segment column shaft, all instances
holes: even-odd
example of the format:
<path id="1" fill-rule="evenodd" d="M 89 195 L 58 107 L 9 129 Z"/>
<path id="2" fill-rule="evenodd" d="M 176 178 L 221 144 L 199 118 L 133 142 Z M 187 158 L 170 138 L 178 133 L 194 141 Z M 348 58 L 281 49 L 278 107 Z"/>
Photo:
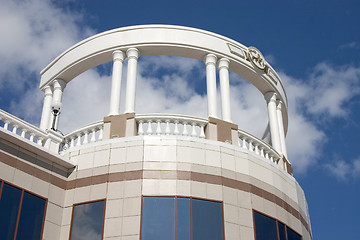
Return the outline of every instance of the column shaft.
<path id="1" fill-rule="evenodd" d="M 283 104 L 281 100 L 278 100 L 277 103 L 277 117 L 279 129 L 279 134 L 281 146 L 281 149 L 283 154 L 287 159 L 287 155 L 286 142 L 284 128 L 282 114 L 282 104 Z"/>
<path id="2" fill-rule="evenodd" d="M 44 99 L 42 113 L 40 124 L 40 129 L 44 130 L 48 129 L 49 123 L 51 116 L 51 107 L 53 95 L 53 92 L 50 86 L 46 86 L 44 89 Z"/>
<path id="3" fill-rule="evenodd" d="M 131 113 L 135 112 L 135 105 L 136 85 L 137 68 L 138 56 L 138 50 L 135 48 L 129 48 L 126 53 L 128 58 L 127 79 L 126 97 L 125 106 L 125 113 Z"/>
<path id="4" fill-rule="evenodd" d="M 111 94 L 109 115 L 119 115 L 120 113 L 120 98 L 121 86 L 122 70 L 124 57 L 124 53 L 118 50 L 113 52 L 113 62 L 112 81 Z"/>
<path id="5" fill-rule="evenodd" d="M 207 89 L 208 109 L 208 116 L 211 117 L 217 118 L 217 102 L 216 75 L 216 63 L 217 57 L 213 54 L 209 54 L 205 56 L 204 61 L 206 65 L 206 77 Z"/>
<path id="6" fill-rule="evenodd" d="M 64 80 L 60 79 L 56 79 L 53 83 L 53 90 L 54 88 L 53 94 L 52 105 L 58 105 L 62 103 L 62 98 L 63 90 L 66 86 L 66 82 Z M 54 116 L 55 115 L 51 114 L 51 120 L 49 123 L 49 128 L 48 126 L 49 130 L 52 126 Z M 59 116 L 58 116 L 55 122 L 55 128 L 56 130 L 58 126 Z"/>
<path id="7" fill-rule="evenodd" d="M 269 121 L 270 127 L 271 139 L 273 148 L 280 154 L 282 153 L 281 149 L 281 145 L 279 131 L 279 127 L 277 114 L 276 99 L 276 93 L 274 92 L 269 92 L 264 95 L 264 96 L 267 102 L 268 112 Z"/>
<path id="8" fill-rule="evenodd" d="M 225 58 L 221 58 L 223 59 L 220 59 L 218 65 L 219 69 L 219 73 L 221 96 L 222 116 L 222 117 L 224 121 L 232 122 L 231 117 L 230 93 L 229 78 L 229 69 L 228 71 L 229 65 L 229 60 Z"/>

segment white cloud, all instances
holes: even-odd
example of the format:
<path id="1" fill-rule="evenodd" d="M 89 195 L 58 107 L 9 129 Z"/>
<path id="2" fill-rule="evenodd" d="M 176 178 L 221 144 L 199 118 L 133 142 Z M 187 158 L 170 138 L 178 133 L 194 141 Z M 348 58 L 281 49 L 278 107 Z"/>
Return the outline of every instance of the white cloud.
<path id="1" fill-rule="evenodd" d="M 341 160 L 337 160 L 330 164 L 325 164 L 326 168 L 329 172 L 329 173 L 333 175 L 340 180 L 345 181 L 355 178 L 358 178 L 360 175 L 360 156 L 359 158 L 353 161 L 345 162 L 347 161 Z"/>

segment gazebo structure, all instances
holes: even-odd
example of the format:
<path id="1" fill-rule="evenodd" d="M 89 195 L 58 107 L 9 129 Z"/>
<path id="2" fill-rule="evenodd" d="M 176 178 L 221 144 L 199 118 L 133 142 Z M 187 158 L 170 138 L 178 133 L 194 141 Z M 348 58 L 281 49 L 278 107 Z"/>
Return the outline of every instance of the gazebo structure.
<path id="1" fill-rule="evenodd" d="M 45 93 L 40 126 L 36 127 L 0 109 L 0 119 L 3 123 L 0 129 L 0 212 L 5 212 L 0 225 L 0 238 L 9 239 L 167 239 L 215 239 L 268 239 L 312 239 L 310 221 L 304 192 L 293 176 L 291 164 L 287 157 L 285 140 L 288 124 L 287 99 L 281 80 L 256 47 L 247 47 L 226 37 L 206 31 L 193 28 L 167 25 L 145 25 L 121 28 L 101 33 L 84 40 L 65 51 L 47 66 L 41 73 L 40 89 Z M 207 106 L 208 118 L 171 114 L 136 114 L 136 82 L 138 58 L 147 55 L 168 55 L 203 60 L 206 75 Z M 84 126 L 64 135 L 56 131 L 58 123 L 61 119 L 62 95 L 68 83 L 85 71 L 111 61 L 113 65 L 109 113 L 103 120 Z M 233 122 L 230 104 L 230 71 L 241 76 L 252 84 L 263 94 L 268 113 L 268 125 L 262 140 L 242 130 Z M 120 111 L 120 99 L 121 85 L 126 80 L 125 110 Z M 217 112 L 217 70 L 219 78 L 221 101 L 221 117 Z M 128 58 L 126 79 L 122 79 L 123 61 Z"/>

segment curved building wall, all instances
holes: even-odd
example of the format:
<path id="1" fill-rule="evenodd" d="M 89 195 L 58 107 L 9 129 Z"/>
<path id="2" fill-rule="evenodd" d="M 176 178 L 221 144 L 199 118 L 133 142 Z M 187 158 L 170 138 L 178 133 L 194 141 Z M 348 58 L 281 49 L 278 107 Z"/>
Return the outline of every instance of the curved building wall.
<path id="1" fill-rule="evenodd" d="M 169 196 L 190 197 L 221 202 L 223 210 L 224 232 L 225 239 L 255 239 L 253 213 L 255 211 L 275 219 L 284 224 L 302 236 L 302 239 L 311 239 L 310 226 L 306 201 L 302 189 L 293 177 L 268 160 L 236 146 L 215 141 L 179 136 L 138 136 L 134 137 L 113 139 L 76 147 L 65 153 L 64 158 L 76 163 L 76 169 L 69 171 L 54 164 L 49 164 L 46 159 L 29 152 L 18 146 L 3 141 L 0 146 L 0 175 L 2 180 L 47 199 L 47 208 L 44 221 L 43 239 L 69 239 L 74 205 L 102 200 L 104 202 L 103 239 L 139 239 L 141 232 L 142 204 L 143 196 Z"/>

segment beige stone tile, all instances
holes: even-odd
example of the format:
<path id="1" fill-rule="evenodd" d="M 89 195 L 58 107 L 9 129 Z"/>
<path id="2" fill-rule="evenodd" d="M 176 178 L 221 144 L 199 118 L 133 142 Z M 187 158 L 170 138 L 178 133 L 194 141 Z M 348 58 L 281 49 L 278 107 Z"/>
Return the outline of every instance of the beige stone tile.
<path id="1" fill-rule="evenodd" d="M 15 168 L 12 167 L 5 164 L 1 162 L 0 163 L 0 173 L 1 179 L 2 179 L 9 182 L 13 182 L 13 178 L 15 173 Z"/>
<path id="2" fill-rule="evenodd" d="M 124 182 L 109 182 L 108 185 L 108 189 L 107 198 L 110 199 L 116 199 L 123 198 L 124 196 Z"/>
<path id="3" fill-rule="evenodd" d="M 24 188 L 30 191 L 33 178 L 34 177 L 29 174 L 25 173 L 17 169 L 16 168 L 13 180 L 13 184 L 14 184 L 19 187 Z"/>
<path id="4" fill-rule="evenodd" d="M 160 195 L 160 180 L 150 179 L 144 179 L 142 184 L 143 184 L 142 190 L 142 194 L 145 195 Z"/>
<path id="5" fill-rule="evenodd" d="M 225 222 L 225 239 L 228 240 L 239 240 L 240 236 L 240 230 L 238 225 L 233 223 L 227 222 Z"/>
<path id="6" fill-rule="evenodd" d="M 90 193 L 91 187 L 89 186 L 85 187 L 83 187 L 77 188 L 75 189 L 74 198 L 74 203 L 80 203 L 85 202 L 90 200 Z"/>
<path id="7" fill-rule="evenodd" d="M 276 215 L 276 207 L 274 203 L 269 201 L 265 199 L 264 200 L 264 213 L 268 214 L 269 215 L 274 217 L 275 219 Z"/>
<path id="8" fill-rule="evenodd" d="M 67 208 L 62 208 L 62 216 L 61 223 L 62 227 L 64 225 L 70 225 L 71 223 L 72 215 L 73 207 L 65 207 Z"/>
<path id="9" fill-rule="evenodd" d="M 117 236 L 117 237 L 121 236 L 121 232 L 122 218 L 108 218 L 110 219 L 105 219 L 104 233 L 104 237 L 112 237 Z"/>
<path id="10" fill-rule="evenodd" d="M 126 161 L 127 163 L 134 162 L 142 162 L 144 157 L 144 147 L 140 146 L 132 146 L 134 147 L 129 147 L 127 148 L 126 157 Z"/>
<path id="11" fill-rule="evenodd" d="M 140 236 L 138 235 L 131 235 L 127 236 L 123 236 L 122 239 L 123 240 L 139 240 L 140 238 Z"/>
<path id="12" fill-rule="evenodd" d="M 191 192 L 192 196 L 200 198 L 206 198 L 206 184 L 204 183 L 197 182 L 193 181 L 192 183 L 191 181 Z"/>
<path id="13" fill-rule="evenodd" d="M 124 199 L 123 216 L 133 216 L 140 215 L 141 213 L 141 197 L 137 197 L 133 198 L 128 198 Z"/>
<path id="14" fill-rule="evenodd" d="M 133 180 L 131 181 L 126 181 L 124 187 L 124 196 L 125 198 L 130 197 L 134 197 L 141 196 L 141 192 L 142 182 L 141 180 Z"/>
<path id="15" fill-rule="evenodd" d="M 264 212 L 264 199 L 260 197 L 256 196 L 258 195 L 251 194 L 251 201 L 253 209 L 261 212 Z"/>
<path id="16" fill-rule="evenodd" d="M 104 184 L 98 184 L 90 186 L 90 200 L 93 200 L 102 199 L 106 198 L 107 194 L 107 183 L 102 183 Z"/>
<path id="17" fill-rule="evenodd" d="M 94 167 L 97 167 L 109 165 L 110 157 L 110 150 L 109 149 L 102 151 L 98 151 L 94 153 Z"/>
<path id="18" fill-rule="evenodd" d="M 240 240 L 254 240 L 254 229 L 249 227 L 241 226 L 240 227 Z"/>
<path id="19" fill-rule="evenodd" d="M 238 199 L 238 203 L 237 205 L 242 208 L 246 208 L 249 209 L 253 208 L 251 206 L 251 194 L 249 192 L 239 191 L 238 189 L 237 194 Z"/>
<path id="20" fill-rule="evenodd" d="M 212 166 L 215 167 L 221 167 L 221 161 L 220 152 L 216 151 L 207 150 L 205 151 L 206 161 L 206 165 Z"/>
<path id="21" fill-rule="evenodd" d="M 65 192 L 64 203 L 64 207 L 71 206 L 73 205 L 74 201 L 75 189 L 70 189 L 72 190 L 68 190 Z M 57 192 L 56 194 L 54 190 L 54 195 L 55 197 L 57 193 L 58 194 Z M 51 188 L 50 191 L 51 193 Z"/>
<path id="22" fill-rule="evenodd" d="M 125 217 L 123 218 L 122 229 L 122 234 L 123 236 L 130 235 L 134 235 L 139 234 L 140 230 L 140 216 L 128 216 L 130 217 Z"/>
<path id="23" fill-rule="evenodd" d="M 83 154 L 91 153 L 95 151 L 95 147 L 85 147 L 87 148 L 80 149 L 79 152 L 80 155 Z"/>
<path id="24" fill-rule="evenodd" d="M 60 225 L 61 225 L 62 221 L 63 208 L 50 202 L 47 203 L 46 217 L 46 221 L 49 221 L 55 224 Z"/>
<path id="25" fill-rule="evenodd" d="M 208 166 L 197 164 L 191 164 L 191 171 L 194 172 L 202 173 L 206 173 L 207 167 Z"/>
<path id="26" fill-rule="evenodd" d="M 220 152 L 220 146 L 219 145 L 209 144 L 205 144 L 205 148 L 208 150 L 219 152 Z"/>
<path id="27" fill-rule="evenodd" d="M 120 172 L 124 172 L 126 169 L 126 164 L 116 164 L 114 165 L 110 165 L 109 168 L 109 173 Z"/>
<path id="28" fill-rule="evenodd" d="M 143 162 L 129 162 L 131 163 L 126 163 L 125 167 L 126 169 L 126 171 L 131 171 L 142 170 L 143 168 Z"/>
<path id="29" fill-rule="evenodd" d="M 86 169 L 78 170 L 77 173 L 77 179 L 85 178 L 87 177 L 91 177 L 93 174 L 93 168 L 89 168 L 91 169 Z"/>
<path id="30" fill-rule="evenodd" d="M 233 205 L 225 204 L 223 204 L 224 214 L 224 221 L 239 225 L 239 222 L 238 207 Z"/>
<path id="31" fill-rule="evenodd" d="M 63 225 L 62 227 L 61 225 L 60 236 L 60 240 L 67 240 L 69 239 L 70 229 L 70 225 Z"/>
<path id="32" fill-rule="evenodd" d="M 74 150 L 76 151 L 71 151 L 70 153 L 70 157 L 78 156 L 80 152 L 79 150 Z"/>
<path id="33" fill-rule="evenodd" d="M 176 160 L 176 146 L 149 146 L 145 145 L 144 148 L 144 161 L 162 161 L 171 162 L 171 161 L 175 162 Z"/>
<path id="34" fill-rule="evenodd" d="M 227 187 L 223 186 L 223 199 L 224 203 L 230 204 L 236 206 L 237 204 L 237 190 Z"/>
<path id="35" fill-rule="evenodd" d="M 236 157 L 235 158 L 235 168 L 236 172 L 248 175 L 249 173 L 249 171 L 248 160 L 244 158 Z"/>
<path id="36" fill-rule="evenodd" d="M 138 137 L 140 138 L 139 140 L 135 140 L 127 141 L 126 144 L 128 145 L 126 145 L 127 147 L 138 146 L 143 146 L 144 144 L 144 139 L 143 141 L 142 137 Z"/>
<path id="37" fill-rule="evenodd" d="M 210 184 L 206 184 L 206 190 L 207 198 L 210 199 L 220 201 L 224 200 L 223 199 L 222 186 L 220 185 Z"/>
<path id="38" fill-rule="evenodd" d="M 177 166 L 177 170 L 184 171 L 191 171 L 192 165 L 189 163 L 179 163 L 178 161 Z"/>
<path id="39" fill-rule="evenodd" d="M 240 225 L 248 227 L 252 227 L 253 225 L 253 216 L 252 211 L 251 209 L 243 208 L 238 208 L 239 222 Z"/>
<path id="40" fill-rule="evenodd" d="M 127 142 L 123 141 L 118 141 L 116 142 L 112 142 L 111 145 L 111 149 L 122 148 L 126 148 L 127 146 Z"/>
<path id="41" fill-rule="evenodd" d="M 160 183 L 160 195 L 176 195 L 176 180 L 161 180 Z"/>
<path id="42" fill-rule="evenodd" d="M 191 163 L 192 158 L 191 153 L 191 148 L 186 146 L 177 146 L 177 161 L 181 163 Z"/>
<path id="43" fill-rule="evenodd" d="M 34 193 L 44 197 L 47 198 L 49 197 L 49 192 L 50 184 L 47 182 L 41 180 L 35 177 L 34 176 L 31 185 L 31 191 Z"/>
<path id="44" fill-rule="evenodd" d="M 221 176 L 222 174 L 222 169 L 219 167 L 206 166 L 206 172 L 207 174 Z"/>
<path id="45" fill-rule="evenodd" d="M 110 164 L 121 164 L 126 162 L 126 148 L 113 148 L 111 149 L 110 160 Z"/>
<path id="46" fill-rule="evenodd" d="M 93 169 L 93 173 L 92 176 L 102 175 L 104 174 L 108 174 L 109 172 L 109 166 L 100 166 L 102 167 L 97 167 Z"/>
<path id="47" fill-rule="evenodd" d="M 78 170 L 89 169 L 93 168 L 94 160 L 94 153 L 89 153 L 85 154 L 82 154 L 78 156 L 78 163 L 77 168 Z"/>
<path id="48" fill-rule="evenodd" d="M 107 150 L 111 148 L 111 144 L 105 144 L 101 145 L 96 145 L 95 147 L 95 151 L 100 151 Z"/>
<path id="49" fill-rule="evenodd" d="M 48 200 L 60 206 L 64 206 L 65 202 L 65 190 L 53 185 L 49 185 L 49 189 Z M 68 191 L 70 191 L 69 189 Z M 72 203 L 72 200 L 71 201 Z"/>
<path id="50" fill-rule="evenodd" d="M 191 194 L 191 182 L 189 181 L 181 180 L 177 180 L 177 186 L 176 184 L 177 194 L 175 195 L 182 196 L 190 196 Z"/>
<path id="51" fill-rule="evenodd" d="M 114 200 L 107 200 L 106 205 L 106 209 L 105 218 L 123 217 L 123 204 L 124 200 L 122 199 L 116 199 Z"/>
<path id="52" fill-rule="evenodd" d="M 59 239 L 60 237 L 60 232 L 61 228 L 60 226 L 48 221 L 45 221 L 44 227 L 43 238 L 45 240 Z"/>

